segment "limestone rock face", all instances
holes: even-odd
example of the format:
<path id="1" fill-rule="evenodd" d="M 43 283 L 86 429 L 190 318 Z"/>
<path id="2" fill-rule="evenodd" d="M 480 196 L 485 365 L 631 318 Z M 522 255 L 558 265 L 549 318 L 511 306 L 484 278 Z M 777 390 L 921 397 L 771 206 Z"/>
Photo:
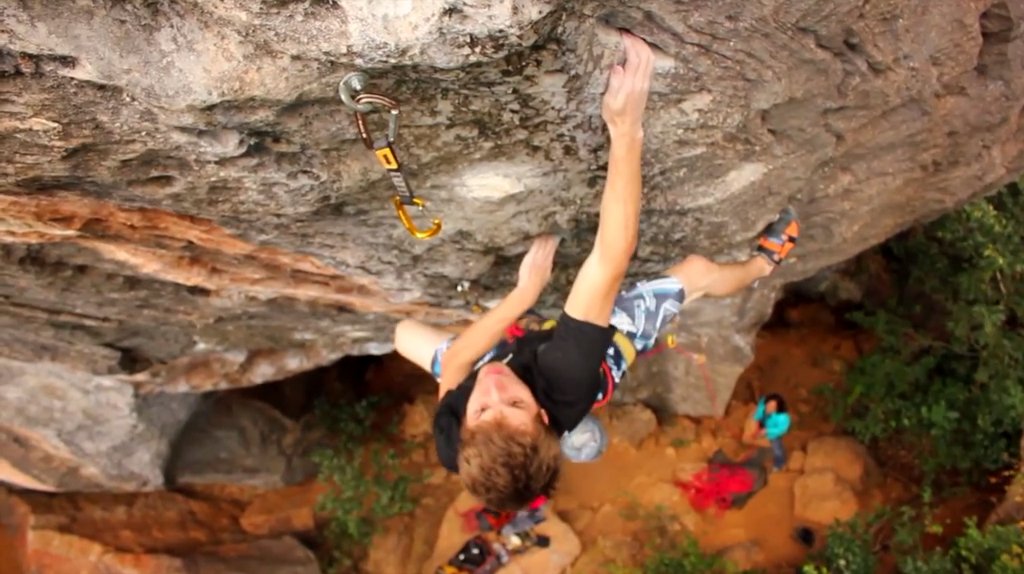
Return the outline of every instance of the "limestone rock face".
<path id="1" fill-rule="evenodd" d="M 0 433 L 0 481 L 38 490 L 151 490 L 164 485 L 162 468 L 173 441 L 197 399 L 192 395 L 140 395 L 133 387 L 53 363 L 30 364 L 0 357 Z"/>
<path id="2" fill-rule="evenodd" d="M 168 481 L 177 487 L 201 485 L 233 484 L 264 488 L 274 488 L 302 482 L 314 476 L 317 470 L 308 455 L 312 449 L 308 438 L 300 432 L 300 425 L 286 418 L 271 406 L 255 400 L 223 395 L 197 410 L 178 438 L 177 445 L 167 468 Z"/>
<path id="3" fill-rule="evenodd" d="M 556 276 L 539 308 L 554 312 L 591 245 L 608 149 L 599 110 L 606 70 L 617 58 L 616 27 L 627 27 L 660 47 L 645 133 L 645 200 L 641 243 L 631 277 L 653 276 L 690 251 L 730 260 L 747 253 L 757 232 L 785 204 L 795 205 L 806 228 L 793 261 L 755 288 L 725 301 L 700 301 L 685 311 L 679 326 L 683 346 L 707 362 L 668 352 L 639 366 L 622 396 L 692 415 L 723 411 L 736 377 L 751 357 L 751 340 L 784 283 L 802 278 L 996 187 L 1024 169 L 1024 37 L 1019 32 L 1024 0 L 881 0 L 727 0 L 719 2 L 502 0 L 494 2 L 419 1 L 261 2 L 234 0 L 163 2 L 88 0 L 66 3 L 27 0 L 0 5 L 0 313 L 0 354 L 4 371 L 47 384 L 25 395 L 0 375 L 0 476 L 39 489 L 143 489 L 160 484 L 170 439 L 190 415 L 190 394 L 276 380 L 350 355 L 388 352 L 391 326 L 405 316 L 447 323 L 466 317 L 470 302 L 488 302 L 508 290 L 530 236 L 554 229 L 563 233 Z M 391 183 L 357 136 L 352 115 L 337 98 L 336 86 L 346 72 L 368 68 L 371 89 L 397 99 L 402 107 L 398 144 L 411 184 L 445 223 L 440 237 L 417 242 L 400 226 L 390 205 Z M 379 134 L 385 119 L 371 113 L 371 129 Z M 469 280 L 472 301 L 455 287 Z"/>
<path id="4" fill-rule="evenodd" d="M 29 539 L 28 557 L 30 572 L 51 572 L 55 574 L 188 574 L 192 573 L 213 574 L 320 574 L 320 569 L 313 554 L 294 538 L 268 539 L 241 544 L 212 548 L 204 552 L 181 557 L 157 554 L 134 554 L 115 551 L 88 539 L 51 531 L 40 530 L 32 533 Z"/>
<path id="5" fill-rule="evenodd" d="M 870 486 L 879 476 L 879 469 L 865 446 L 853 438 L 845 436 L 824 436 L 812 440 L 808 445 L 803 470 L 809 473 L 821 470 L 832 471 L 855 490 L 859 492 Z"/>
<path id="6" fill-rule="evenodd" d="M 645 406 L 637 404 L 635 405 L 627 405 L 612 409 L 601 409 L 596 411 L 597 416 L 603 423 L 610 441 L 629 444 L 636 449 L 645 439 L 657 430 L 658 424 L 655 414 Z"/>
<path id="7" fill-rule="evenodd" d="M 246 509 L 243 503 L 226 500 L 206 500 L 171 492 L 135 493 L 80 493 L 57 495 L 23 492 L 18 495 L 31 510 L 31 526 L 34 531 L 52 531 L 89 539 L 106 547 L 129 553 L 182 554 L 200 548 L 243 543 L 248 539 L 247 532 L 240 526 L 238 518 Z"/>
<path id="8" fill-rule="evenodd" d="M 852 487 L 834 472 L 829 470 L 820 470 L 802 474 L 794 483 L 794 516 L 799 520 L 811 522 L 822 525 L 829 525 L 837 521 L 844 521 L 853 518 L 860 508 L 858 499 Z"/>
<path id="9" fill-rule="evenodd" d="M 319 498 L 326 489 L 322 484 L 315 482 L 309 482 L 304 484 L 289 487 L 259 495 L 245 510 L 239 518 L 239 524 L 248 533 L 261 536 L 277 534 L 304 533 L 314 531 L 316 524 L 316 506 Z"/>

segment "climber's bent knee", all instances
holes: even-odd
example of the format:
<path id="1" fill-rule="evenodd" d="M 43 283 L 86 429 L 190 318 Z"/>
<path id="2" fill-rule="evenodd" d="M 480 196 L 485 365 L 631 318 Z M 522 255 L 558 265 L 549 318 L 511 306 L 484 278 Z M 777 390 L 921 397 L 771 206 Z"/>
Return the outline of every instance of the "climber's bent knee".
<path id="1" fill-rule="evenodd" d="M 682 284 L 685 294 L 684 305 L 705 295 L 709 286 L 713 282 L 718 271 L 718 265 L 712 261 L 700 255 L 692 254 L 669 269 L 666 274 L 675 278 Z"/>

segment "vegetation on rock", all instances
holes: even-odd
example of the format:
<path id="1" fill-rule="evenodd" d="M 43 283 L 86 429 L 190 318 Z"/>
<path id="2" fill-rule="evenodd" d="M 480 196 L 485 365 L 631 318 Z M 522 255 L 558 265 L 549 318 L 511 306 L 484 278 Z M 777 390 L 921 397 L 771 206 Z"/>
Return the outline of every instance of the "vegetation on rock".
<path id="1" fill-rule="evenodd" d="M 319 467 L 319 478 L 330 488 L 319 500 L 318 509 L 329 518 L 323 531 L 332 552 L 326 570 L 349 571 L 358 563 L 377 528 L 383 520 L 413 510 L 415 506 L 410 496 L 410 488 L 416 483 L 415 478 L 404 472 L 400 465 L 405 445 L 398 449 L 391 446 L 396 434 L 396 425 L 393 421 L 381 428 L 378 419 L 380 401 L 371 398 L 353 403 L 321 403 L 318 407 L 318 418 L 331 436 L 332 446 L 315 452 L 314 459 Z"/>
<path id="2" fill-rule="evenodd" d="M 1024 191 L 1015 183 L 991 198 L 978 200 L 923 227 L 916 228 L 892 240 L 882 249 L 892 263 L 894 294 L 888 301 L 852 314 L 853 320 L 877 335 L 878 346 L 849 371 L 845 387 L 828 392 L 835 418 L 847 432 L 870 444 L 902 447 L 918 457 L 927 480 L 954 475 L 974 481 L 1015 461 L 1024 413 L 1024 300 Z"/>
<path id="3" fill-rule="evenodd" d="M 927 512 L 920 512 L 907 506 L 894 510 L 881 510 L 871 515 L 833 526 L 828 531 L 826 546 L 802 567 L 802 574 L 875 574 L 880 566 L 879 554 L 883 546 L 883 533 L 887 533 L 887 547 L 895 562 L 895 571 L 901 574 L 1010 574 L 1024 571 L 1024 531 L 1017 525 L 994 526 L 981 530 L 973 519 L 966 519 L 963 533 L 954 540 L 948 549 L 925 550 L 920 542 L 926 532 L 934 534 L 942 533 L 942 526 L 932 521 Z"/>

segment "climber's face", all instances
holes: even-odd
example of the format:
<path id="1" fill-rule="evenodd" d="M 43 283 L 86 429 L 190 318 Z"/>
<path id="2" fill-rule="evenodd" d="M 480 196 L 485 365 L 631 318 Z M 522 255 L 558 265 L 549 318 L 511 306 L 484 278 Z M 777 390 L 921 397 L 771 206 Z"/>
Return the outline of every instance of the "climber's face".
<path id="1" fill-rule="evenodd" d="M 547 424 L 547 414 L 539 406 L 531 391 L 508 366 L 500 362 L 492 362 L 483 366 L 478 372 L 475 384 L 467 403 L 465 425 L 470 428 L 482 423 L 493 422 L 501 419 L 504 424 L 527 431 L 533 430 L 538 415 Z"/>
<path id="2" fill-rule="evenodd" d="M 773 414 L 777 412 L 778 408 L 777 401 L 773 400 L 770 400 L 765 403 L 765 412 L 769 414 Z"/>

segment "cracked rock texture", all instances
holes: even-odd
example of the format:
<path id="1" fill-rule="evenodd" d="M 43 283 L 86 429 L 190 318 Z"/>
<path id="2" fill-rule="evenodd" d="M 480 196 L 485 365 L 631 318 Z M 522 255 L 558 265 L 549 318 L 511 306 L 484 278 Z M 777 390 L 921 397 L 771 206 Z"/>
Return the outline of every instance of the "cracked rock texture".
<path id="1" fill-rule="evenodd" d="M 654 275 L 690 251 L 729 261 L 747 253 L 757 232 L 784 204 L 795 205 L 806 229 L 794 260 L 756 288 L 728 300 L 698 302 L 678 325 L 685 348 L 698 358 L 666 353 L 633 373 L 631 395 L 684 414 L 722 412 L 737 375 L 751 358 L 751 339 L 785 284 L 847 259 L 918 221 L 932 218 L 1024 172 L 1024 0 L 757 0 L 677 1 L 277 0 L 83 0 L 72 3 L 0 0 L 0 412 L 0 479 L 40 490 L 160 488 L 170 446 L 193 409 L 192 394 L 279 379 L 350 355 L 388 352 L 390 327 L 403 316 L 445 323 L 467 317 L 470 302 L 495 300 L 508 288 L 531 236 L 554 229 L 566 235 L 543 309 L 556 310 L 594 232 L 607 147 L 599 110 L 606 70 L 617 57 L 615 27 L 627 27 L 660 47 L 646 130 L 644 215 L 633 278 Z M 352 115 L 336 97 L 337 81 L 356 68 L 370 73 L 370 87 L 401 102 L 399 145 L 411 184 L 446 225 L 440 237 L 418 242 L 401 228 L 389 204 L 390 182 L 357 137 Z M 379 134 L 386 120 L 372 113 L 370 127 Z M 472 283 L 467 296 L 455 289 L 461 280 Z"/>

